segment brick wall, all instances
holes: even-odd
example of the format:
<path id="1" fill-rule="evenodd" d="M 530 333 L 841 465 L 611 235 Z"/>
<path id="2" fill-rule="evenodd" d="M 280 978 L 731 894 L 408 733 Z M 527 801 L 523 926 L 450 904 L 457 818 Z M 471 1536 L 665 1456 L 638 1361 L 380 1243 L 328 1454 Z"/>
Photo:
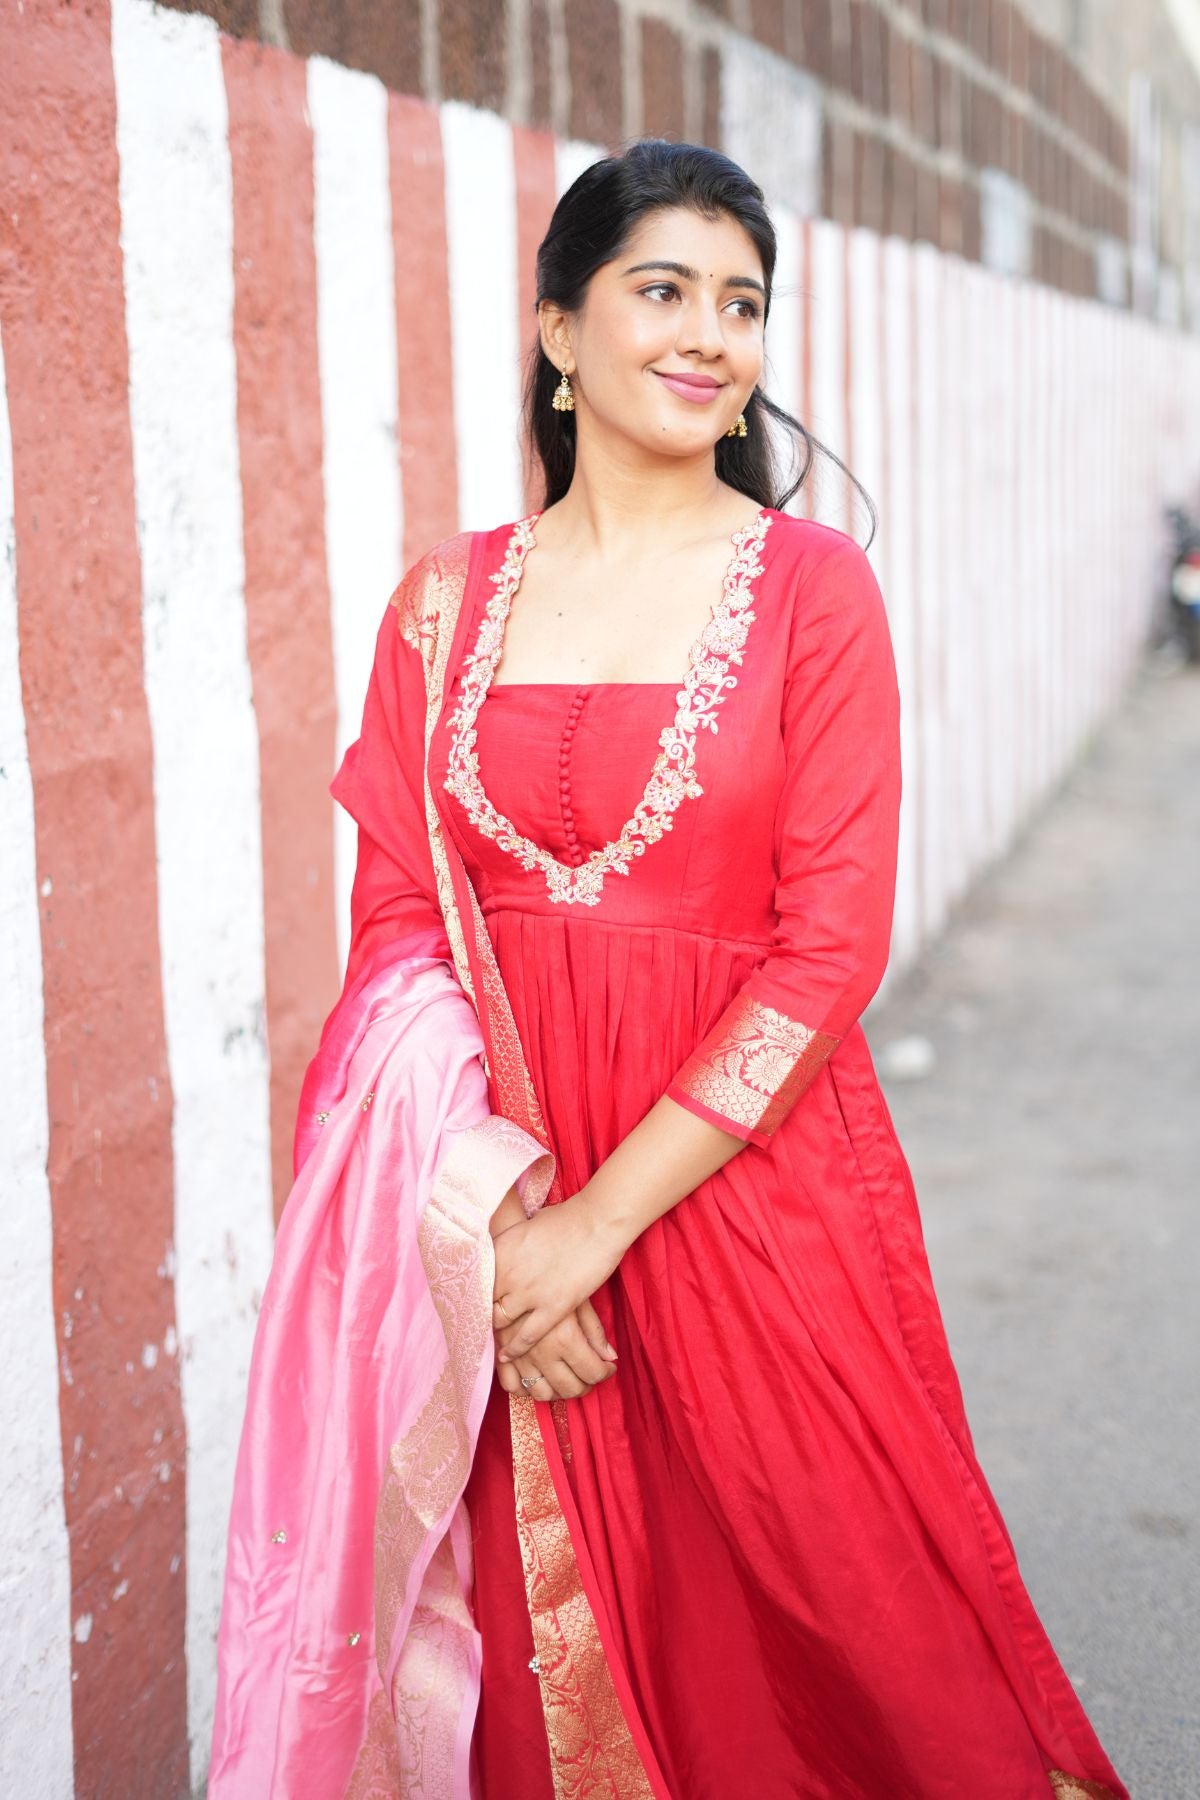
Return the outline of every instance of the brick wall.
<path id="1" fill-rule="evenodd" d="M 1178 266 L 1188 238 L 1176 217 L 1187 201 L 1172 173 L 1180 163 L 1176 140 L 1187 122 L 1200 121 L 1200 82 L 1166 24 L 1160 0 L 1090 0 L 1069 12 L 1080 47 L 1074 54 L 1055 8 L 1026 8 L 1014 0 L 709 0 L 502 0 L 328 0 L 167 0 L 181 9 L 207 12 L 225 30 L 376 74 L 394 92 L 471 102 L 517 123 L 614 149 L 641 132 L 705 142 L 738 154 L 721 99 L 729 61 L 751 43 L 819 84 L 821 113 L 820 213 L 998 266 L 1067 292 L 1133 303 L 1127 253 L 1130 213 L 1129 75 L 1143 65 L 1167 97 L 1164 166 L 1168 204 L 1158 226 L 1166 250 L 1163 284 L 1195 291 L 1198 277 Z M 1140 305 L 1155 311 L 1157 287 Z"/>

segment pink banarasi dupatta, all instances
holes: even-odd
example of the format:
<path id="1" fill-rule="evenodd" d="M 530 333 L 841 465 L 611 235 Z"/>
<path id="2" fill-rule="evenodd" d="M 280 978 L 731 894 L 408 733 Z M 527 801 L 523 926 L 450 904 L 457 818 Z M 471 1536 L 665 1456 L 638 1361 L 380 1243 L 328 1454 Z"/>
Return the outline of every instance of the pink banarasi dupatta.
<path id="1" fill-rule="evenodd" d="M 256 1333 L 229 1525 L 209 1800 L 265 1800 L 281 1796 L 421 1796 L 423 1800 L 470 1800 L 471 1741 L 479 1695 L 480 1640 L 471 1615 L 471 1534 L 462 1499 L 493 1374 L 491 1212 L 514 1184 L 528 1212 L 563 1198 L 537 1100 L 479 906 L 460 858 L 442 827 L 426 773 L 422 799 L 443 930 L 400 929 L 360 956 L 328 1021 L 301 1094 L 295 1146 L 296 1179 L 283 1212 Z M 555 1408 L 511 1396 L 515 1508 L 555 1792 L 604 1800 L 664 1800 L 667 1794 L 604 1618 L 563 1468 Z M 477 535 L 461 532 L 414 564 L 392 597 L 396 628 L 420 660 L 426 748 L 439 711 Z"/>

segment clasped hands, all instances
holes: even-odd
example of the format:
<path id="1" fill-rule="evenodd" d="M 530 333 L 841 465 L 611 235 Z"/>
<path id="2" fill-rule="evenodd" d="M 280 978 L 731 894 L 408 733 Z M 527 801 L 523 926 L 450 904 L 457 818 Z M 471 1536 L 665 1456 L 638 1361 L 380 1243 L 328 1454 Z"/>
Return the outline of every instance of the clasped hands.
<path id="1" fill-rule="evenodd" d="M 610 1345 L 590 1297 L 614 1270 L 625 1247 L 581 1194 L 553 1206 L 544 1207 L 527 1219 L 518 1196 L 511 1189 L 493 1215 L 491 1226 L 495 1256 L 493 1322 L 497 1346 L 496 1374 L 504 1390 L 543 1400 L 578 1397 L 616 1373 L 617 1351 Z"/>

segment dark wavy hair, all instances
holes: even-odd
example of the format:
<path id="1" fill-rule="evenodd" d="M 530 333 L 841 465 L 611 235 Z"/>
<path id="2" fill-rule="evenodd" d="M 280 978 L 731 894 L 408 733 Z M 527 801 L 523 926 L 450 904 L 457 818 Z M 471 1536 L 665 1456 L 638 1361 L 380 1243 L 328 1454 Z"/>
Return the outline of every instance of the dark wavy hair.
<path id="1" fill-rule="evenodd" d="M 766 286 L 765 327 L 770 308 L 778 245 L 761 188 L 729 156 L 705 146 L 651 137 L 635 140 L 619 154 L 602 158 L 586 168 L 560 198 L 536 256 L 536 308 L 546 298 L 571 313 L 582 309 L 590 279 L 598 268 L 618 256 L 642 217 L 656 209 L 688 207 L 710 220 L 725 214 L 743 227 L 759 252 Z M 843 462 L 809 430 L 756 386 L 743 409 L 748 429 L 745 438 L 721 436 L 715 444 L 715 471 L 721 480 L 763 505 L 781 510 L 808 479 L 816 457 L 825 457 L 839 468 L 864 498 L 874 537 L 877 515 L 869 495 Z M 556 503 L 569 489 L 575 465 L 576 429 L 574 413 L 554 411 L 551 400 L 561 376 L 537 339 L 527 359 L 523 385 L 523 431 L 541 467 L 545 493 L 542 509 Z M 785 428 L 802 445 L 802 467 L 786 487 L 768 419 Z"/>

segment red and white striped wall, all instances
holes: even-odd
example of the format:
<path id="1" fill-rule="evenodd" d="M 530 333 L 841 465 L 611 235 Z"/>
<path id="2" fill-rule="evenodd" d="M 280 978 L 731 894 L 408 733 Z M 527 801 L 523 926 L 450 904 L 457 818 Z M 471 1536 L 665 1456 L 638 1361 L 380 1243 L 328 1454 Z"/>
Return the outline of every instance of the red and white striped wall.
<path id="1" fill-rule="evenodd" d="M 389 95 L 375 78 L 223 37 L 208 19 L 129 0 L 83 7 L 29 0 L 0 23 L 0 904 L 5 1229 L 0 1257 L 0 1568 L 0 1792 L 166 1799 L 204 1789 L 224 1530 L 252 1332 L 287 1182 L 298 1081 L 340 980 L 354 844 L 326 792 L 338 755 L 356 733 L 377 621 L 401 570 L 449 531 L 511 519 L 538 502 L 517 434 L 521 358 L 534 333 L 533 257 L 557 196 L 597 153 L 467 107 Z M 1000 855 L 1118 696 L 1157 603 L 1164 544 L 1160 508 L 1200 480 L 1200 347 L 1193 339 L 903 243 L 775 208 L 780 254 L 767 386 L 855 468 L 881 512 L 871 554 L 889 605 L 904 700 L 902 855 L 892 969 L 911 961 L 982 867 Z M 865 537 L 866 519 L 836 471 L 793 506 Z"/>

